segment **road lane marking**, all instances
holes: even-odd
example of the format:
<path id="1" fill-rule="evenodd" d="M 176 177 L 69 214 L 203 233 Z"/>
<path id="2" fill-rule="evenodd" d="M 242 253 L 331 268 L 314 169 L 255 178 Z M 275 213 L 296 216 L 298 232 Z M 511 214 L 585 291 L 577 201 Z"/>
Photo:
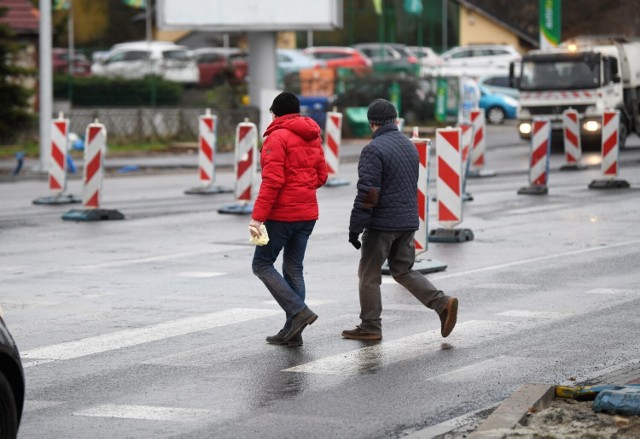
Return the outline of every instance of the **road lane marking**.
<path id="1" fill-rule="evenodd" d="M 297 372 L 333 375 L 354 375 L 365 371 L 369 373 L 374 368 L 379 368 L 427 354 L 434 351 L 443 343 L 451 344 L 458 348 L 471 346 L 485 339 L 512 333 L 519 325 L 518 323 L 503 321 L 476 321 L 472 320 L 458 324 L 450 337 L 446 339 L 442 338 L 439 330 L 430 331 L 357 349 L 296 366 L 283 370 L 287 372 Z"/>
<path id="2" fill-rule="evenodd" d="M 30 365 L 35 365 L 58 360 L 67 360 L 104 352 L 133 346 L 168 338 L 247 321 L 279 314 L 281 310 L 234 308 L 223 311 L 161 323 L 145 327 L 124 330 L 113 333 L 106 334 L 29 350 L 20 354 L 22 358 L 28 360 L 41 360 Z"/>
<path id="3" fill-rule="evenodd" d="M 483 381 L 483 377 L 499 374 L 503 370 L 527 370 L 535 363 L 541 363 L 542 359 L 519 357 L 501 356 L 473 363 L 463 367 L 429 378 L 430 381 L 446 382 L 474 382 Z"/>
<path id="4" fill-rule="evenodd" d="M 586 294 L 605 295 L 620 295 L 639 294 L 640 290 L 625 289 L 603 288 L 599 288 L 586 291 Z"/>
<path id="5" fill-rule="evenodd" d="M 72 413 L 72 415 L 77 416 L 116 418 L 161 421 L 169 421 L 190 422 L 209 418 L 213 415 L 221 413 L 219 410 L 215 411 L 200 409 L 191 409 L 170 407 L 131 405 L 106 404 Z"/>
<path id="6" fill-rule="evenodd" d="M 518 310 L 510 310 L 496 314 L 496 315 L 500 316 L 517 317 L 527 318 L 544 319 L 555 319 L 569 317 L 575 314 L 571 312 L 550 312 L 540 311 Z"/>
<path id="7" fill-rule="evenodd" d="M 552 209 L 564 209 L 570 206 L 569 204 L 552 204 L 549 205 L 534 207 L 525 208 L 508 210 L 504 213 L 509 214 L 524 214 L 542 212 L 546 212 Z"/>
<path id="8" fill-rule="evenodd" d="M 177 273 L 177 276 L 183 277 L 194 278 L 211 278 L 221 276 L 226 274 L 227 273 L 219 272 L 180 272 L 182 273 Z"/>
<path id="9" fill-rule="evenodd" d="M 435 280 L 438 280 L 466 276 L 474 274 L 498 270 L 506 268 L 510 268 L 515 266 L 532 264 L 543 261 L 589 253 L 600 251 L 613 249 L 626 246 L 636 246 L 640 244 L 640 240 L 635 240 L 614 244 L 610 244 L 598 247 L 594 247 L 549 255 L 501 264 L 474 269 L 461 272 L 440 275 L 436 274 L 431 277 Z"/>

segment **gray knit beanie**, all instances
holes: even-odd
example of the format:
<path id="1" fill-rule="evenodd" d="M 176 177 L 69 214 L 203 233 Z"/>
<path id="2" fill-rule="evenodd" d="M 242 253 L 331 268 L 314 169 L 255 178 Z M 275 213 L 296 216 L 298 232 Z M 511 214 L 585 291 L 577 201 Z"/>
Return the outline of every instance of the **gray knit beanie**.
<path id="1" fill-rule="evenodd" d="M 395 123 L 397 118 L 397 111 L 392 103 L 384 99 L 376 99 L 371 102 L 368 108 L 367 117 L 370 124 L 381 126 L 390 123 Z"/>

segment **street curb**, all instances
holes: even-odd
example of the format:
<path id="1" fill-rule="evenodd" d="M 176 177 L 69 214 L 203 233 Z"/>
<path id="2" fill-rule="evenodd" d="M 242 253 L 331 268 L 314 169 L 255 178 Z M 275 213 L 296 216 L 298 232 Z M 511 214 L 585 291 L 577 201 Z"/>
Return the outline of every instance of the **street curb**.
<path id="1" fill-rule="evenodd" d="M 553 399 L 555 394 L 555 386 L 547 384 L 523 384 L 508 398 L 499 405 L 479 426 L 474 432 L 469 435 L 469 439 L 503 438 L 505 430 L 510 430 L 518 424 L 522 424 L 526 417 L 528 412 L 533 411 L 541 411 L 548 407 Z"/>

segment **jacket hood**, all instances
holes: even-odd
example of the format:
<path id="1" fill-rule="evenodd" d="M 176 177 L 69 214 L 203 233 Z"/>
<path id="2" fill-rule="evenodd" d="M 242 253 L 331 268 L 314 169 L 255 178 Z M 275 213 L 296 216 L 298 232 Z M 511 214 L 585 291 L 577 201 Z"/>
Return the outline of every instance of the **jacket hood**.
<path id="1" fill-rule="evenodd" d="M 290 114 L 275 118 L 264 133 L 264 138 L 278 129 L 286 129 L 296 134 L 306 140 L 312 140 L 320 137 L 321 130 L 317 123 L 311 118 L 297 114 Z"/>

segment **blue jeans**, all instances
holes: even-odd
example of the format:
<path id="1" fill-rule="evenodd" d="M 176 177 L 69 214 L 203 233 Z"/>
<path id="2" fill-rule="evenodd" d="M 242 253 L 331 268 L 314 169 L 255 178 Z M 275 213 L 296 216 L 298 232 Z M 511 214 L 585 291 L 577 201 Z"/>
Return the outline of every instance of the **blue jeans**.
<path id="1" fill-rule="evenodd" d="M 305 285 L 303 271 L 303 262 L 308 240 L 315 225 L 315 220 L 309 221 L 287 222 L 269 220 L 264 223 L 269 236 L 269 243 L 264 246 L 256 246 L 252 264 L 253 273 L 263 282 L 276 301 L 285 312 L 286 316 L 285 331 L 290 328 L 292 316 L 306 308 L 305 301 Z M 283 255 L 282 275 L 273 267 L 282 249 Z"/>

